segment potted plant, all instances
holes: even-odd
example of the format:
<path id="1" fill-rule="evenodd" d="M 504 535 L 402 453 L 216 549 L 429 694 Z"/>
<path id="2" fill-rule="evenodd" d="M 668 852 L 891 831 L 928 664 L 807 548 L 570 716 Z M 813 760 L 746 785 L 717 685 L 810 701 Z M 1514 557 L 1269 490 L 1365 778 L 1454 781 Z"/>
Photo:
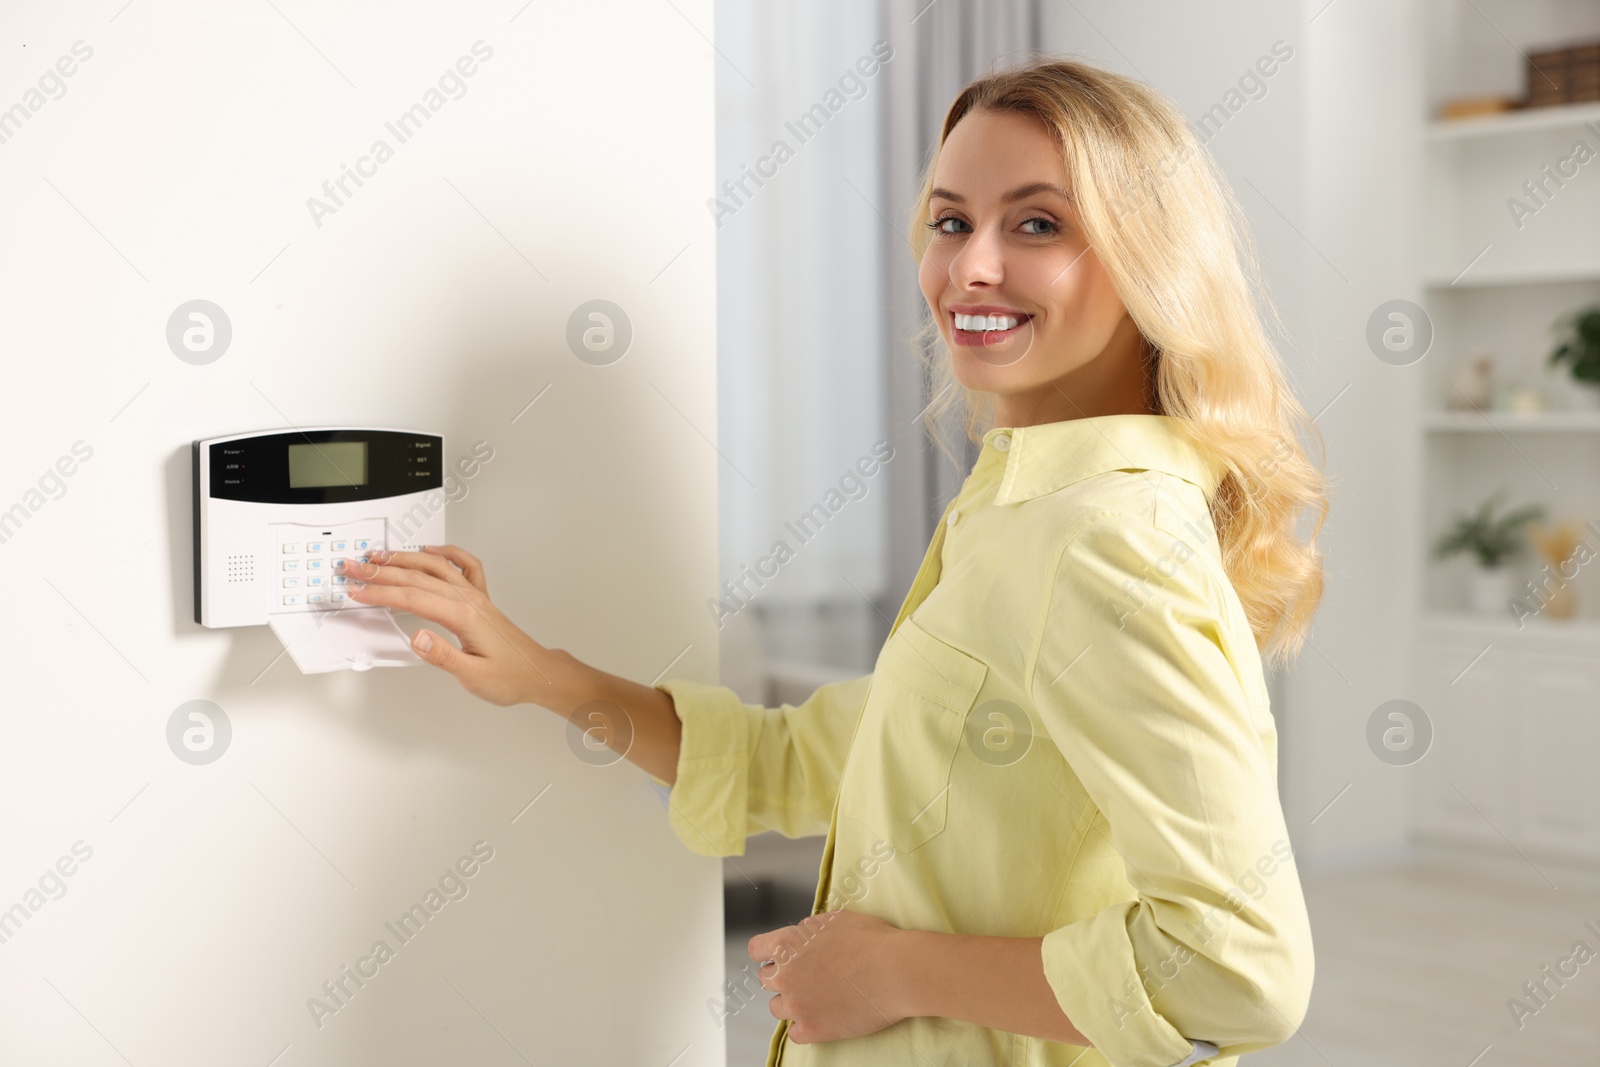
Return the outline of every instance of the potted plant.
<path id="1" fill-rule="evenodd" d="M 1579 393 L 1587 407 L 1600 406 L 1600 305 L 1592 305 L 1559 321 L 1556 326 L 1558 345 L 1549 355 L 1548 366 L 1569 364 L 1572 379 L 1581 385 Z"/>
<path id="2" fill-rule="evenodd" d="M 1523 548 L 1518 533 L 1526 523 L 1542 517 L 1545 511 L 1538 505 L 1528 505 L 1497 517 L 1493 513 L 1507 491 L 1502 489 L 1484 501 L 1475 514 L 1458 516 L 1453 526 L 1435 541 L 1433 551 L 1435 560 L 1444 560 L 1460 552 L 1471 551 L 1476 563 L 1471 586 L 1471 604 L 1475 610 L 1486 612 L 1505 611 L 1511 598 L 1511 575 L 1504 563 Z"/>

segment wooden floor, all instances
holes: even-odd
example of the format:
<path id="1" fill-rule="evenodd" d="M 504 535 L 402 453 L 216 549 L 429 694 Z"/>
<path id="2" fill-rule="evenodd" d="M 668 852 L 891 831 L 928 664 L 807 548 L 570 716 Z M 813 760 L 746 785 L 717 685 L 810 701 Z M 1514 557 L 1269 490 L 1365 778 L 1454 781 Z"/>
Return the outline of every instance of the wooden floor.
<path id="1" fill-rule="evenodd" d="M 1314 931 L 1316 978 L 1311 1008 L 1298 1034 L 1287 1044 L 1241 1058 L 1247 1067 L 1600 1067 L 1600 939 L 1584 927 L 1586 920 L 1600 930 L 1600 890 L 1576 887 L 1557 875 L 1557 890 L 1541 879 L 1519 880 L 1422 864 L 1386 870 L 1306 878 L 1303 883 Z M 764 991 L 728 1020 L 730 1067 L 761 1067 L 774 1025 Z M 1596 955 L 1564 983 L 1546 982 L 1553 994 L 1542 1008 L 1521 987 L 1571 955 L 1580 940 Z M 730 979 L 747 963 L 746 943 L 758 927 L 728 932 L 727 954 Z M 1513 996 L 1540 1010 L 1517 1026 L 1506 1004 Z"/>

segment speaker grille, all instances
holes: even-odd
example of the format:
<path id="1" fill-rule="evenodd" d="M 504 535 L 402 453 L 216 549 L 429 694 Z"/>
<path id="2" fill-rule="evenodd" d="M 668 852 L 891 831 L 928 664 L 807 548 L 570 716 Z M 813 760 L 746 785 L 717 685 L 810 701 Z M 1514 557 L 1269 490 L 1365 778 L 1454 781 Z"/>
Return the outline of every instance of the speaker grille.
<path id="1" fill-rule="evenodd" d="M 253 554 L 243 554 L 227 556 L 227 580 L 229 584 L 236 584 L 253 582 L 254 574 L 255 558 Z"/>

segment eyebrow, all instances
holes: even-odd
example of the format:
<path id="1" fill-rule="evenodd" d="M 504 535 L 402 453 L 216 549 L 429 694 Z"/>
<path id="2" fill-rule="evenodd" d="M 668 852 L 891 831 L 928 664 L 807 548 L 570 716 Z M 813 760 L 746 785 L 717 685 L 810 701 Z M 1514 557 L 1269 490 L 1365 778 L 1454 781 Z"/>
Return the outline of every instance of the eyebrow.
<path id="1" fill-rule="evenodd" d="M 1027 198 L 1037 193 L 1046 192 L 1070 201 L 1071 197 L 1067 190 L 1050 182 L 1039 181 L 1020 186 L 1002 195 L 1001 199 L 1002 203 L 1010 203 Z M 966 198 L 952 191 L 936 186 L 930 193 L 930 200 L 941 198 L 960 204 L 966 203 Z"/>

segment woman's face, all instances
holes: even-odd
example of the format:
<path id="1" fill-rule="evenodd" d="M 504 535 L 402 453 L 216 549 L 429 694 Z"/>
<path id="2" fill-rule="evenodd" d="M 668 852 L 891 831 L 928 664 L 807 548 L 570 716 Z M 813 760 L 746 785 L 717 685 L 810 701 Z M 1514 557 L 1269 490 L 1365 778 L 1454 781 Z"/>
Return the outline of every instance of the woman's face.
<path id="1" fill-rule="evenodd" d="M 1145 409 L 1141 338 L 1104 269 L 1083 235 L 1069 199 L 1070 178 L 1054 140 L 1039 119 L 1013 112 L 978 110 L 963 117 L 948 136 L 938 156 L 927 220 L 933 233 L 920 265 L 919 284 L 951 353 L 955 378 L 965 387 L 996 394 L 996 425 L 1011 425 Z"/>

